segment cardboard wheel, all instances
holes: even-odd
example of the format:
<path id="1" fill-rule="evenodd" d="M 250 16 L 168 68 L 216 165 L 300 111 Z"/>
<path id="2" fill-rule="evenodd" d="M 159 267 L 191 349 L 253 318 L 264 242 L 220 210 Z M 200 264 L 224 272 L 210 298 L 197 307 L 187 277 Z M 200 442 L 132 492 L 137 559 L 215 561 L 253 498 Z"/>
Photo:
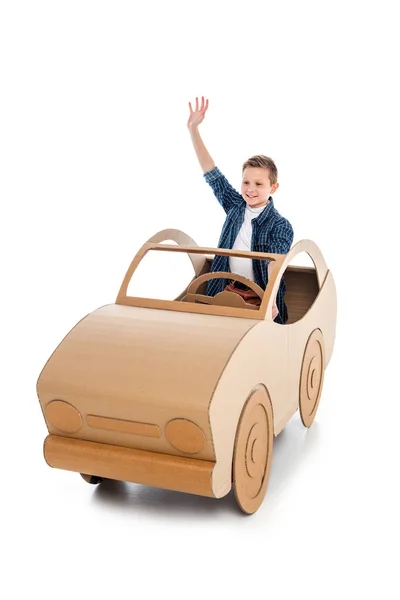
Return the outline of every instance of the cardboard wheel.
<path id="1" fill-rule="evenodd" d="M 102 477 L 92 475 L 84 474 L 80 473 L 81 477 L 88 483 L 93 484 L 98 484 L 104 481 Z"/>
<path id="2" fill-rule="evenodd" d="M 260 386 L 249 397 L 242 411 L 236 435 L 233 460 L 233 483 L 236 499 L 242 511 L 248 514 L 254 513 L 261 505 L 265 495 L 270 471 L 273 446 L 273 416 L 271 402 L 267 390 Z"/>
<path id="3" fill-rule="evenodd" d="M 314 420 L 318 407 L 322 391 L 324 376 L 324 372 L 325 358 L 323 336 L 320 329 L 315 329 L 311 334 L 307 342 L 303 358 L 300 380 L 299 399 L 299 407 L 301 419 L 305 427 L 310 427 Z"/>

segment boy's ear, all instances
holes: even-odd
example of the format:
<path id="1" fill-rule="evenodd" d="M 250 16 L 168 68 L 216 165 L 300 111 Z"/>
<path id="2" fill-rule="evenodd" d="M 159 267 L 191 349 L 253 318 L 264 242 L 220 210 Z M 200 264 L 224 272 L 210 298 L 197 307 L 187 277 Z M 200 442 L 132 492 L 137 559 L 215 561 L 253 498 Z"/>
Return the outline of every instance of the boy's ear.
<path id="1" fill-rule="evenodd" d="M 276 183 L 272 185 L 271 188 L 271 193 L 273 194 L 279 187 L 279 183 Z"/>

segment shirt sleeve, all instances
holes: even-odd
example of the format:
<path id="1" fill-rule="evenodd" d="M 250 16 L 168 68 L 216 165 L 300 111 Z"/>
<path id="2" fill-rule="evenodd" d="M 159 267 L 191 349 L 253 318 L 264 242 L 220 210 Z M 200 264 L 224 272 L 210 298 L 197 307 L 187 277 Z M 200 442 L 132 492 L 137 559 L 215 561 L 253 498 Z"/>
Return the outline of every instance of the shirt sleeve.
<path id="1" fill-rule="evenodd" d="M 268 246 L 268 252 L 275 254 L 287 254 L 289 251 L 292 245 L 294 235 L 292 225 L 284 218 L 281 223 L 280 221 L 270 234 L 270 242 Z"/>
<path id="2" fill-rule="evenodd" d="M 234 189 L 219 169 L 216 167 L 211 171 L 207 172 L 203 175 L 206 181 L 211 187 L 218 201 L 221 205 L 227 214 L 235 205 L 241 205 L 244 201 L 240 193 Z"/>

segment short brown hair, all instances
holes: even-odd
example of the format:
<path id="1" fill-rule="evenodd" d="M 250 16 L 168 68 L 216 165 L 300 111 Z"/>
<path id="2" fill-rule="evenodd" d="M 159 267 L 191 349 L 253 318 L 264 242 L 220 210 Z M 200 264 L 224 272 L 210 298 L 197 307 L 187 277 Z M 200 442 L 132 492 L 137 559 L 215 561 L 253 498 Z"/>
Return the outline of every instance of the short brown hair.
<path id="1" fill-rule="evenodd" d="M 247 167 L 259 167 L 267 169 L 269 174 L 269 178 L 271 185 L 277 183 L 278 177 L 278 173 L 276 165 L 272 159 L 264 155 L 255 155 L 247 160 L 243 165 L 242 170 L 242 174 Z"/>

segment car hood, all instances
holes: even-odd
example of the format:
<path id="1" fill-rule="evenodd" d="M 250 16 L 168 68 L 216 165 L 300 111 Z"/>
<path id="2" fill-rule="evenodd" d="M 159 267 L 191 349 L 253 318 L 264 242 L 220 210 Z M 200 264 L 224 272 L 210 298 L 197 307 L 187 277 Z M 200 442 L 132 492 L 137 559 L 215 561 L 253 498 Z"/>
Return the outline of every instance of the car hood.
<path id="1" fill-rule="evenodd" d="M 162 431 L 171 419 L 180 418 L 191 420 L 198 424 L 210 438 L 208 410 L 213 392 L 230 357 L 245 334 L 260 321 L 157 309 L 132 307 L 113 304 L 99 308 L 82 319 L 61 342 L 46 364 L 38 380 L 37 391 L 43 409 L 55 398 L 72 404 L 84 416 L 89 415 L 156 424 Z M 119 439 L 86 427 L 84 438 L 151 449 L 150 441 L 142 438 L 139 447 L 136 440 L 124 434 Z M 50 433 L 56 433 L 51 424 L 47 422 Z"/>

